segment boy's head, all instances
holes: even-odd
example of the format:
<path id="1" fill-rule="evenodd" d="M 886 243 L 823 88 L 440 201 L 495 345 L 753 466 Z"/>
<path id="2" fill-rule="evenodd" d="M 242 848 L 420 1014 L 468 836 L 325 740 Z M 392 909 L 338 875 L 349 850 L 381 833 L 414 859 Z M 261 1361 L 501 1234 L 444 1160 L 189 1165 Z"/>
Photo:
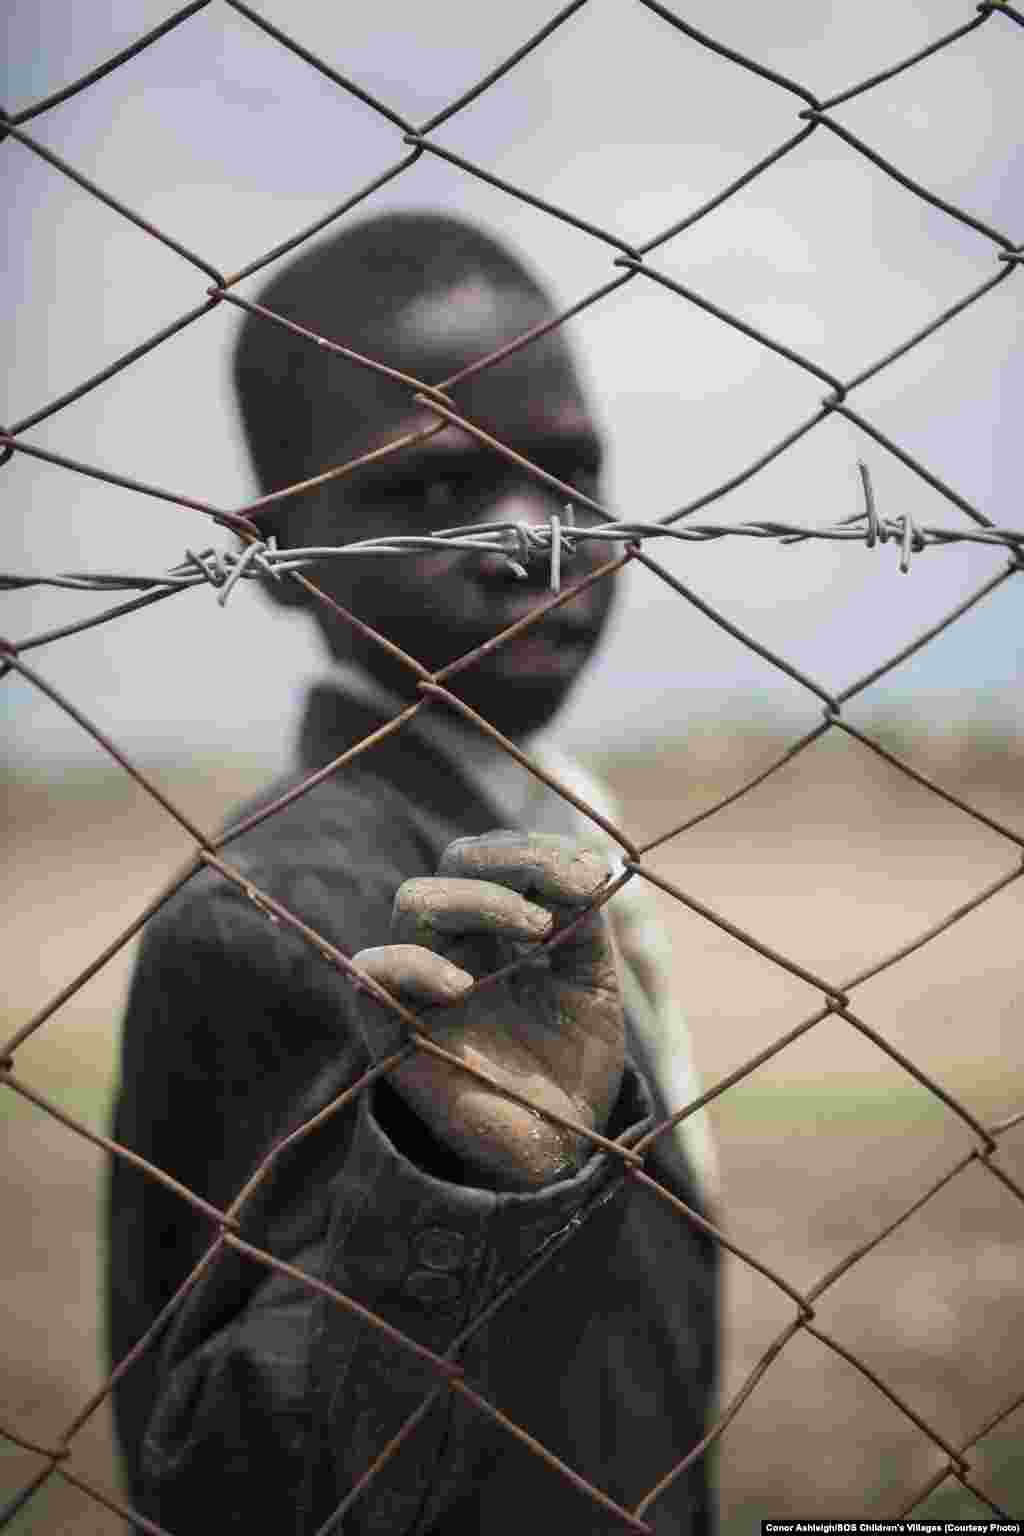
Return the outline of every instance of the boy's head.
<path id="1" fill-rule="evenodd" d="M 551 302 L 533 276 L 493 238 L 444 214 L 388 214 L 342 231 L 291 262 L 258 295 L 263 306 L 424 383 L 438 384 L 552 316 Z M 247 314 L 235 349 L 234 376 L 250 451 L 265 493 L 313 476 L 437 419 L 411 401 L 411 391 L 256 315 Z M 460 429 L 452 427 L 335 482 L 278 502 L 266 523 L 287 546 L 336 544 L 477 522 L 545 520 L 565 499 Z M 529 582 L 517 582 L 498 558 L 442 552 L 407 556 L 356 556 L 325 561 L 314 573 L 318 585 L 432 671 L 482 643 L 536 606 L 546 596 L 544 570 L 532 567 Z M 565 340 L 557 330 L 450 390 L 455 409 L 541 467 L 598 500 L 602 448 Z M 519 736 L 544 724 L 554 714 L 597 643 L 613 598 L 612 582 L 605 580 L 561 608 L 521 638 L 459 674 L 453 689 L 502 729 Z M 417 697 L 413 675 L 318 604 L 313 608 L 332 654 L 355 660 L 402 697 Z M 582 541 L 564 576 L 576 580 L 614 552 L 609 544 Z M 290 582 L 274 590 L 299 594 Z"/>

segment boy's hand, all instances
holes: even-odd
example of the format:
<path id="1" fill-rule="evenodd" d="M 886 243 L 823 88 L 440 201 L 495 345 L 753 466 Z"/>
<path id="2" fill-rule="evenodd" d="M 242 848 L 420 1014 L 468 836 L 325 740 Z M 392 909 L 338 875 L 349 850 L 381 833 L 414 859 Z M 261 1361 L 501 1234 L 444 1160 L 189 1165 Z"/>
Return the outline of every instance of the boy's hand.
<path id="1" fill-rule="evenodd" d="M 561 837 L 501 831 L 456 840 L 445 850 L 437 876 L 410 879 L 399 888 L 394 905 L 390 945 L 363 950 L 353 958 L 358 967 L 413 1009 L 448 1001 L 577 917 L 609 876 L 602 860 Z M 593 913 L 570 939 L 507 979 L 427 1020 L 423 1031 L 459 1058 L 537 1103 L 593 1129 L 602 1130 L 618 1093 L 624 1065 L 625 1027 L 618 974 L 606 914 Z M 391 1081 L 436 1135 L 492 1186 L 533 1189 L 575 1171 L 590 1150 L 581 1139 L 421 1050 L 392 1072 Z M 383 1054 L 384 1028 L 379 1039 L 365 1041 L 375 1059 Z"/>

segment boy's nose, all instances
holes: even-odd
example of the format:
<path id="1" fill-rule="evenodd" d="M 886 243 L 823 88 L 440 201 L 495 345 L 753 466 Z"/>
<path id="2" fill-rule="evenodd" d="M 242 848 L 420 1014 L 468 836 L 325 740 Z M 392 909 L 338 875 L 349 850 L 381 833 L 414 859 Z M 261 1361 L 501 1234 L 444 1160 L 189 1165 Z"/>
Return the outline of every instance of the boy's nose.
<path id="1" fill-rule="evenodd" d="M 516 522 L 532 527 L 547 527 L 552 513 L 561 512 L 561 505 L 554 494 L 530 485 L 508 487 L 476 520 L 483 524 L 494 522 Z M 489 582 L 517 581 L 505 555 L 489 554 L 478 558 L 477 567 L 480 577 Z M 510 551 L 511 556 L 527 568 L 530 584 L 540 586 L 545 585 L 547 561 L 535 556 L 528 562 L 518 561 L 518 557 Z"/>

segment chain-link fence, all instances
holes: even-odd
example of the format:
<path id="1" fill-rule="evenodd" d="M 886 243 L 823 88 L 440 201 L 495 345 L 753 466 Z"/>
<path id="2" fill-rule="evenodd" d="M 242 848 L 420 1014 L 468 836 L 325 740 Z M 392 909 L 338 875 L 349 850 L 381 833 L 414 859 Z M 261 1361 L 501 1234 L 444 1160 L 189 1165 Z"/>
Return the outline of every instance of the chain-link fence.
<path id="1" fill-rule="evenodd" d="M 1024 1111 L 989 1125 L 864 1017 L 855 996 L 863 984 L 911 956 L 1018 880 L 1023 834 L 909 763 L 844 714 L 844 709 L 1018 573 L 1023 531 L 997 524 L 852 404 L 859 389 L 1018 273 L 1023 247 L 1013 238 L 922 186 L 837 119 L 835 109 L 984 28 L 1000 28 L 1008 49 L 1019 47 L 1024 13 L 997 0 L 982 0 L 954 30 L 828 99 L 708 36 L 657 0 L 636 0 L 664 24 L 665 46 L 704 49 L 791 99 L 799 127 L 697 209 L 665 209 L 672 222 L 641 244 L 632 244 L 441 146 L 436 132 L 537 50 L 587 2 L 574 0 L 477 83 L 424 123 L 416 124 L 239 0 L 224 2 L 395 131 L 403 147 L 389 167 L 310 225 L 231 275 L 177 241 L 41 143 L 31 124 L 183 25 L 212 0 L 197 0 L 84 77 L 5 119 L 6 134 L 172 252 L 197 275 L 197 301 L 185 314 L 3 432 L 2 461 L 39 460 L 169 504 L 198 510 L 240 545 L 193 550 L 171 571 L 7 572 L 6 589 L 38 584 L 134 594 L 97 613 L 3 644 L 4 670 L 44 693 L 144 788 L 195 844 L 192 861 L 135 919 L 7 1041 L 1 1053 L 5 1086 L 115 1158 L 127 1159 L 199 1211 L 210 1223 L 211 1245 L 158 1319 L 51 1444 L 36 1444 L 10 1422 L 1 1427 L 9 1442 L 39 1457 L 38 1469 L 7 1507 L 10 1519 L 54 1478 L 62 1478 L 145 1531 L 161 1529 L 75 1469 L 75 1438 L 120 1380 L 150 1350 L 197 1280 L 231 1250 L 308 1284 L 425 1361 L 438 1376 L 434 1394 L 455 1393 L 528 1447 L 595 1504 L 638 1531 L 663 1492 L 718 1441 L 792 1340 L 810 1337 L 861 1372 L 942 1456 L 940 1468 L 904 1504 L 910 1511 L 950 1479 L 995 1515 L 1009 1514 L 971 1470 L 974 1449 L 1024 1403 L 1024 1380 L 1010 1400 L 995 1401 L 966 1438 L 953 1442 L 863 1355 L 819 1324 L 819 1304 L 825 1293 L 946 1187 L 976 1168 L 1022 1204 L 1024 1193 L 1001 1159 L 1005 1137 L 1024 1120 Z M 535 1111 L 619 1160 L 622 1180 L 640 1184 L 771 1284 L 795 1310 L 739 1388 L 726 1395 L 705 1440 L 685 1447 L 632 1509 L 621 1508 L 481 1395 L 458 1362 L 478 1322 L 435 1354 L 334 1288 L 241 1239 L 239 1218 L 284 1151 L 417 1051 L 429 1053 L 489 1082 L 432 1040 L 416 1016 L 354 969 L 351 958 L 238 869 L 230 858 L 233 843 L 330 776 L 340 773 L 439 701 L 602 827 L 622 852 L 622 869 L 600 896 L 607 903 L 630 881 L 646 881 L 819 995 L 813 1007 L 768 1045 L 630 1147 L 533 1105 Z M 497 639 L 505 644 L 584 589 L 629 566 L 642 567 L 716 626 L 810 693 L 823 718 L 717 803 L 640 841 L 581 801 L 458 697 L 458 678 L 478 660 L 479 649 L 434 673 L 378 635 L 417 679 L 421 700 L 280 798 L 218 835 L 199 825 L 90 718 L 89 708 L 52 684 L 31 653 L 204 584 L 214 587 L 223 606 L 239 581 L 288 581 L 348 624 L 351 620 L 304 572 L 310 564 L 372 551 L 396 559 L 427 549 L 455 547 L 469 559 L 499 551 L 515 569 L 542 558 L 550 566 L 550 598 Z M 236 885 L 270 921 L 299 935 L 328 964 L 393 1010 L 409 1032 L 406 1045 L 368 1072 L 315 1120 L 278 1143 L 224 1210 L 66 1112 L 18 1070 L 18 1051 L 199 872 L 205 869 Z M 192 498 L 41 446 L 35 429 L 224 304 L 233 306 L 402 386 L 434 422 L 373 452 L 398 464 L 406 448 L 452 424 L 565 498 L 566 511 L 541 528 L 505 524 L 357 543 L 346 549 L 282 549 L 266 532 L 265 516 L 278 502 L 349 474 L 366 456 L 233 510 Z M 452 388 L 630 285 L 655 284 L 781 357 L 825 386 L 820 406 L 722 484 L 656 521 L 622 520 L 498 440 L 453 404 Z M 827 735 L 852 737 L 891 768 L 1007 842 L 1005 870 L 944 916 L 849 976 L 822 975 L 651 868 L 647 855 L 746 796 Z M 766 1262 L 740 1231 L 714 1229 L 649 1175 L 644 1164 L 655 1140 L 829 1020 L 839 1020 L 911 1077 L 970 1132 L 972 1149 L 920 1190 L 913 1202 L 807 1288 Z M 256 273 L 356 210 L 373 209 L 373 196 L 424 157 L 435 157 L 591 237 L 608 251 L 609 278 L 549 321 L 443 382 L 421 380 L 262 308 L 239 291 Z M 992 270 L 977 286 L 853 377 L 843 378 L 679 282 L 657 264 L 660 249 L 818 134 L 832 134 L 915 197 L 988 241 Z M 894 544 L 904 573 L 928 546 L 958 543 L 998 545 L 1009 557 L 1005 567 L 885 661 L 837 693 L 733 623 L 658 560 L 661 540 L 704 542 L 725 539 L 793 544 L 813 539 L 868 546 Z M 876 506 L 871 474 L 861 465 L 862 510 L 832 523 L 770 518 L 736 523 L 709 521 L 707 509 L 836 415 L 843 417 L 932 489 L 949 506 L 946 520 L 930 525 Z M 386 1446 L 331 1519 L 333 1529 L 423 1419 L 422 1405 Z M 619 545 L 619 553 L 582 582 L 573 579 L 573 556 L 592 537 Z M 560 1248 L 554 1244 L 538 1262 L 549 1265 Z"/>

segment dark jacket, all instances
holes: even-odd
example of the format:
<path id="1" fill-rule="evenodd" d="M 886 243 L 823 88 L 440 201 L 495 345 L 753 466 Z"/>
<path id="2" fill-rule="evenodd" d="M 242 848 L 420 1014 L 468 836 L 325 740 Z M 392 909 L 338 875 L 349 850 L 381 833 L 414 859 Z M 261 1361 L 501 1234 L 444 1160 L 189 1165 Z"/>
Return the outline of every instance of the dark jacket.
<path id="1" fill-rule="evenodd" d="M 458 1354 L 468 1384 L 580 1474 L 629 1508 L 702 1437 L 715 1382 L 718 1325 L 715 1246 L 605 1155 L 592 1155 L 578 1175 L 535 1193 L 497 1193 L 476 1187 L 383 1079 L 280 1157 L 241 1215 L 242 1237 L 342 1291 L 437 1353 L 470 1329 Z M 115 1417 L 132 1505 L 176 1535 L 236 1531 L 313 1535 L 404 1422 L 439 1384 L 432 1367 L 326 1296 L 227 1248 L 194 1285 L 166 1327 L 115 1387 Z M 114 1137 L 223 1210 L 273 1144 L 337 1097 L 369 1065 L 357 1022 L 359 1008 L 375 1008 L 309 946 L 214 871 L 196 875 L 146 929 L 126 1015 Z M 492 830 L 501 820 L 438 751 L 405 729 L 230 846 L 224 857 L 347 954 L 388 941 L 392 898 L 407 877 L 435 873 L 441 852 L 455 837 Z M 518 1536 L 530 1526 L 589 1536 L 625 1528 L 463 1395 L 442 1388 L 401 1449 L 358 1498 L 338 1528 L 349 1533 Z M 127 1354 L 217 1235 L 212 1220 L 122 1159 L 114 1158 L 109 1193 L 109 1337 L 114 1364 Z M 333 690 L 314 689 L 302 734 L 302 770 L 268 790 L 263 803 L 376 728 L 380 717 Z M 658 1533 L 707 1532 L 712 1502 L 702 1460 L 653 1503 L 646 1517 Z M 649 1127 L 653 1107 L 645 1079 L 629 1064 L 607 1134 Z M 701 1208 L 694 1181 L 654 1168 L 687 1204 Z"/>

